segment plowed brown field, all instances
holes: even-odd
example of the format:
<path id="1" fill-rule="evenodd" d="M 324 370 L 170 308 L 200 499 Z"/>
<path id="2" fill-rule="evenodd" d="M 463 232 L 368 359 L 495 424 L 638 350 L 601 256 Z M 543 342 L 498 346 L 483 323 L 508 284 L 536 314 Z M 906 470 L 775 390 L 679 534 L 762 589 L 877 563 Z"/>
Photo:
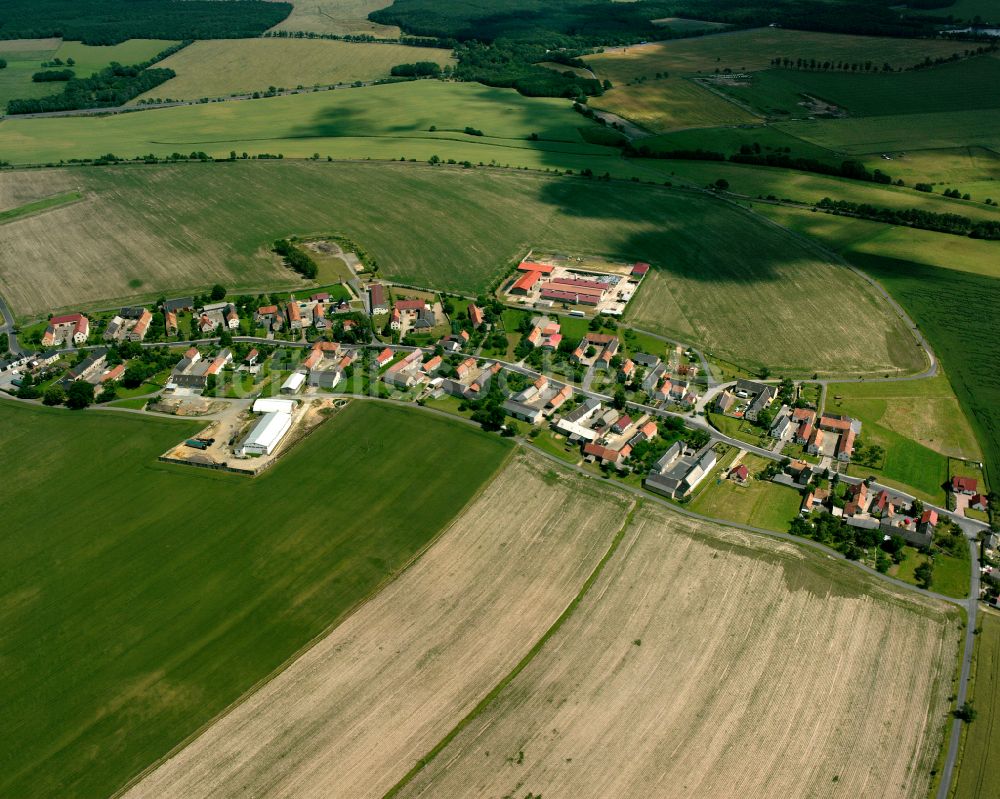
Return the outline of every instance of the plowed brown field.
<path id="1" fill-rule="evenodd" d="M 847 566 L 791 547 L 647 508 L 640 512 L 621 546 L 577 610 L 522 673 L 401 792 L 404 797 L 543 797 L 912 797 L 926 795 L 933 761 L 940 749 L 960 627 L 945 606 L 912 595 L 900 596 Z"/>
<path id="2" fill-rule="evenodd" d="M 631 502 L 575 476 L 557 476 L 547 465 L 518 455 L 417 563 L 331 634 L 128 792 L 129 797 L 285 796 L 290 797 L 380 797 L 507 675 L 573 600 L 624 523 Z"/>

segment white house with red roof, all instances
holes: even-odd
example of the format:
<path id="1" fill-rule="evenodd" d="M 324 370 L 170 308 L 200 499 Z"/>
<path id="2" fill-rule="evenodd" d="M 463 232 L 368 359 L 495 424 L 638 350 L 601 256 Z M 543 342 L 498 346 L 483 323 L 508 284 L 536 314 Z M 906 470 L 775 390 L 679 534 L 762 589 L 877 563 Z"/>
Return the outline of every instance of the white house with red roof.
<path id="1" fill-rule="evenodd" d="M 48 347 L 60 343 L 74 343 L 80 345 L 84 344 L 89 336 L 90 323 L 87 317 L 79 313 L 55 316 L 50 319 L 42 338 L 42 345 Z"/>

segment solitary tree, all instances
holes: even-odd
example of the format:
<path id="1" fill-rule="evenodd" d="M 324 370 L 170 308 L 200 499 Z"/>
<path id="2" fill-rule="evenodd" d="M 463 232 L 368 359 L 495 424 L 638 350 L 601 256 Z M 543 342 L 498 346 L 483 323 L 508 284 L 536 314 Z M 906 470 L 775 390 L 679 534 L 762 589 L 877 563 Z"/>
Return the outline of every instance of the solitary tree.
<path id="1" fill-rule="evenodd" d="M 76 380 L 70 386 L 67 392 L 67 396 L 66 403 L 69 408 L 78 410 L 85 408 L 94 402 L 94 386 L 89 382 L 82 380 Z"/>
<path id="2" fill-rule="evenodd" d="M 211 290 L 210 297 L 212 301 L 220 301 L 225 298 L 227 292 L 226 291 L 225 287 L 219 284 L 215 284 Z"/>

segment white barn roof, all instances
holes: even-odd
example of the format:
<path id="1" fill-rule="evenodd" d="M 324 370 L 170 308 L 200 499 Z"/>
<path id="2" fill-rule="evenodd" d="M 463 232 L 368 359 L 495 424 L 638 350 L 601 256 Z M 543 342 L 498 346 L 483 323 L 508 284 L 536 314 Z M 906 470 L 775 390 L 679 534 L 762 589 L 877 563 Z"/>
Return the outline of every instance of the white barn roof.
<path id="1" fill-rule="evenodd" d="M 292 413 L 295 408 L 295 404 L 294 400 L 273 398 L 260 398 L 255 401 L 252 407 L 252 412 L 263 414 L 276 412 L 287 413 Z"/>
<path id="2" fill-rule="evenodd" d="M 293 393 L 300 390 L 306 379 L 306 375 L 301 372 L 294 372 L 285 380 L 281 387 L 280 391 L 288 391 Z"/>
<path id="3" fill-rule="evenodd" d="M 244 452 L 248 451 L 259 452 L 270 454 L 276 446 L 288 431 L 291 425 L 291 415 L 287 413 L 274 412 L 263 415 L 243 443 L 242 448 Z"/>

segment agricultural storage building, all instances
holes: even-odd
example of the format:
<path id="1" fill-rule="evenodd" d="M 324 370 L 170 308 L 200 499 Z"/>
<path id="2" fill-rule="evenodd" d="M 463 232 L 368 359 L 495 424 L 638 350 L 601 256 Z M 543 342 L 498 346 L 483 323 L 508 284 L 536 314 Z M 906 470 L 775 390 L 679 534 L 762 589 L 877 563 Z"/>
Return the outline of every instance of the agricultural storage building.
<path id="1" fill-rule="evenodd" d="M 295 400 L 272 398 L 260 398 L 255 401 L 252 407 L 252 412 L 263 414 L 275 412 L 282 412 L 291 414 L 295 409 Z"/>
<path id="2" fill-rule="evenodd" d="M 270 412 L 263 415 L 240 446 L 237 454 L 244 456 L 251 455 L 267 455 L 271 454 L 290 428 L 292 419 L 291 414 L 283 412 Z"/>
<path id="3" fill-rule="evenodd" d="M 301 390 L 306 378 L 305 373 L 299 372 L 294 372 L 285 380 L 279 391 L 284 394 L 294 394 Z"/>

